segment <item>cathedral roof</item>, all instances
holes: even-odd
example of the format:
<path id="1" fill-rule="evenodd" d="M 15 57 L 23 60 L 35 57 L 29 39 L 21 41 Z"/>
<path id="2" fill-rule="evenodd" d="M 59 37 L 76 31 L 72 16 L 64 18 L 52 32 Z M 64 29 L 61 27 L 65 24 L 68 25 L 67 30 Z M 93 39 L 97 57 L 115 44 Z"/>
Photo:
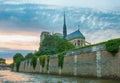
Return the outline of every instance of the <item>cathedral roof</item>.
<path id="1" fill-rule="evenodd" d="M 67 34 L 67 39 L 70 40 L 76 38 L 85 38 L 82 33 L 78 30 L 76 30 L 76 31 L 68 35 Z"/>

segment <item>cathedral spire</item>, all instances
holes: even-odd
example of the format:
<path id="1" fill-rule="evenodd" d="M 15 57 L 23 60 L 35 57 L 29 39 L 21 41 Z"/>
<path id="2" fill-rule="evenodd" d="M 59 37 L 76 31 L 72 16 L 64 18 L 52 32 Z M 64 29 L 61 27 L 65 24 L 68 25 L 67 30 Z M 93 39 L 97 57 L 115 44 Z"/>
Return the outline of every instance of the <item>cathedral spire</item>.
<path id="1" fill-rule="evenodd" d="M 66 22 L 65 11 L 64 14 L 64 18 L 63 31 L 63 38 L 66 38 L 67 36 L 67 31 Z"/>

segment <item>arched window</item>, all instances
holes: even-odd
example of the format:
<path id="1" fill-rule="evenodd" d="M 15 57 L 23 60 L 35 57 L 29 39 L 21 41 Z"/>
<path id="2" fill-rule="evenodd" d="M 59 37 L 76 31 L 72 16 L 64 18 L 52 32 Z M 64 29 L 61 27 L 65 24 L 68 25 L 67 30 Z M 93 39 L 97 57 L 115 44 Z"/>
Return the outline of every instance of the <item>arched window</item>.
<path id="1" fill-rule="evenodd" d="M 76 47 L 76 42 L 74 44 Z"/>
<path id="2" fill-rule="evenodd" d="M 79 47 L 81 45 L 80 42 L 80 40 L 77 41 Z"/>

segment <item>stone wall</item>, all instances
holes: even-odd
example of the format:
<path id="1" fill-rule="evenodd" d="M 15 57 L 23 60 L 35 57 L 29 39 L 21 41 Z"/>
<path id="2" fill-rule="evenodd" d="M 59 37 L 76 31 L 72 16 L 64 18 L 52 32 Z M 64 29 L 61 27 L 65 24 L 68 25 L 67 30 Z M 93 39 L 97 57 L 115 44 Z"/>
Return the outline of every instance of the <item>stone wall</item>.
<path id="1" fill-rule="evenodd" d="M 31 61 L 32 60 L 29 60 L 21 62 L 20 67 L 20 72 L 34 72 L 38 73 L 53 74 L 63 75 L 80 76 L 86 76 L 103 77 L 108 77 L 112 78 L 110 77 L 115 76 L 119 78 L 120 78 L 120 51 L 114 56 L 110 53 L 106 51 L 105 45 L 97 45 L 99 46 L 94 46 L 81 49 L 67 52 L 67 53 L 64 58 L 64 62 L 63 67 L 62 69 L 58 67 L 58 60 L 57 56 L 54 56 L 50 57 L 49 65 L 49 69 L 47 71 L 46 65 L 47 67 L 47 61 L 45 61 L 45 66 L 43 69 L 42 66 L 40 64 L 39 58 L 37 61 L 37 65 L 35 69 L 34 70 L 31 64 L 30 65 Z M 14 69 L 15 71 L 15 68 Z"/>
<path id="2" fill-rule="evenodd" d="M 64 57 L 64 61 L 63 68 L 61 71 L 61 74 L 68 75 L 74 75 L 74 55 L 70 56 L 68 56 Z"/>
<path id="3" fill-rule="evenodd" d="M 102 51 L 101 54 L 101 67 L 102 73 L 101 71 L 102 76 L 106 77 L 107 76 L 115 76 L 120 77 L 120 51 L 114 56 L 109 53 L 110 52 Z"/>
<path id="4" fill-rule="evenodd" d="M 83 75 L 96 76 L 96 53 L 94 52 L 90 53 L 86 53 L 79 55 L 77 55 L 77 75 Z"/>
<path id="5" fill-rule="evenodd" d="M 49 67 L 49 73 L 52 74 L 59 74 L 58 62 L 58 58 L 50 58 Z"/>

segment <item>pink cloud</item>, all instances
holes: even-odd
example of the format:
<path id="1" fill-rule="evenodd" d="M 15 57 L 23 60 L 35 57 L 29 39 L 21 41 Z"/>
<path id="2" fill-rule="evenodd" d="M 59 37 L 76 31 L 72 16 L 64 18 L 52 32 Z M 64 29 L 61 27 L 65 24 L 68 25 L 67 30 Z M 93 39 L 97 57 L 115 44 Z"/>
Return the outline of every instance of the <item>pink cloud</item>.
<path id="1" fill-rule="evenodd" d="M 28 33 L 7 33 L 7 34 L 3 32 L 1 33 L 0 34 L 0 47 L 3 48 L 1 47 L 13 49 L 28 50 L 38 50 L 39 46 L 40 37 L 38 33 L 30 33 L 32 32 Z"/>

